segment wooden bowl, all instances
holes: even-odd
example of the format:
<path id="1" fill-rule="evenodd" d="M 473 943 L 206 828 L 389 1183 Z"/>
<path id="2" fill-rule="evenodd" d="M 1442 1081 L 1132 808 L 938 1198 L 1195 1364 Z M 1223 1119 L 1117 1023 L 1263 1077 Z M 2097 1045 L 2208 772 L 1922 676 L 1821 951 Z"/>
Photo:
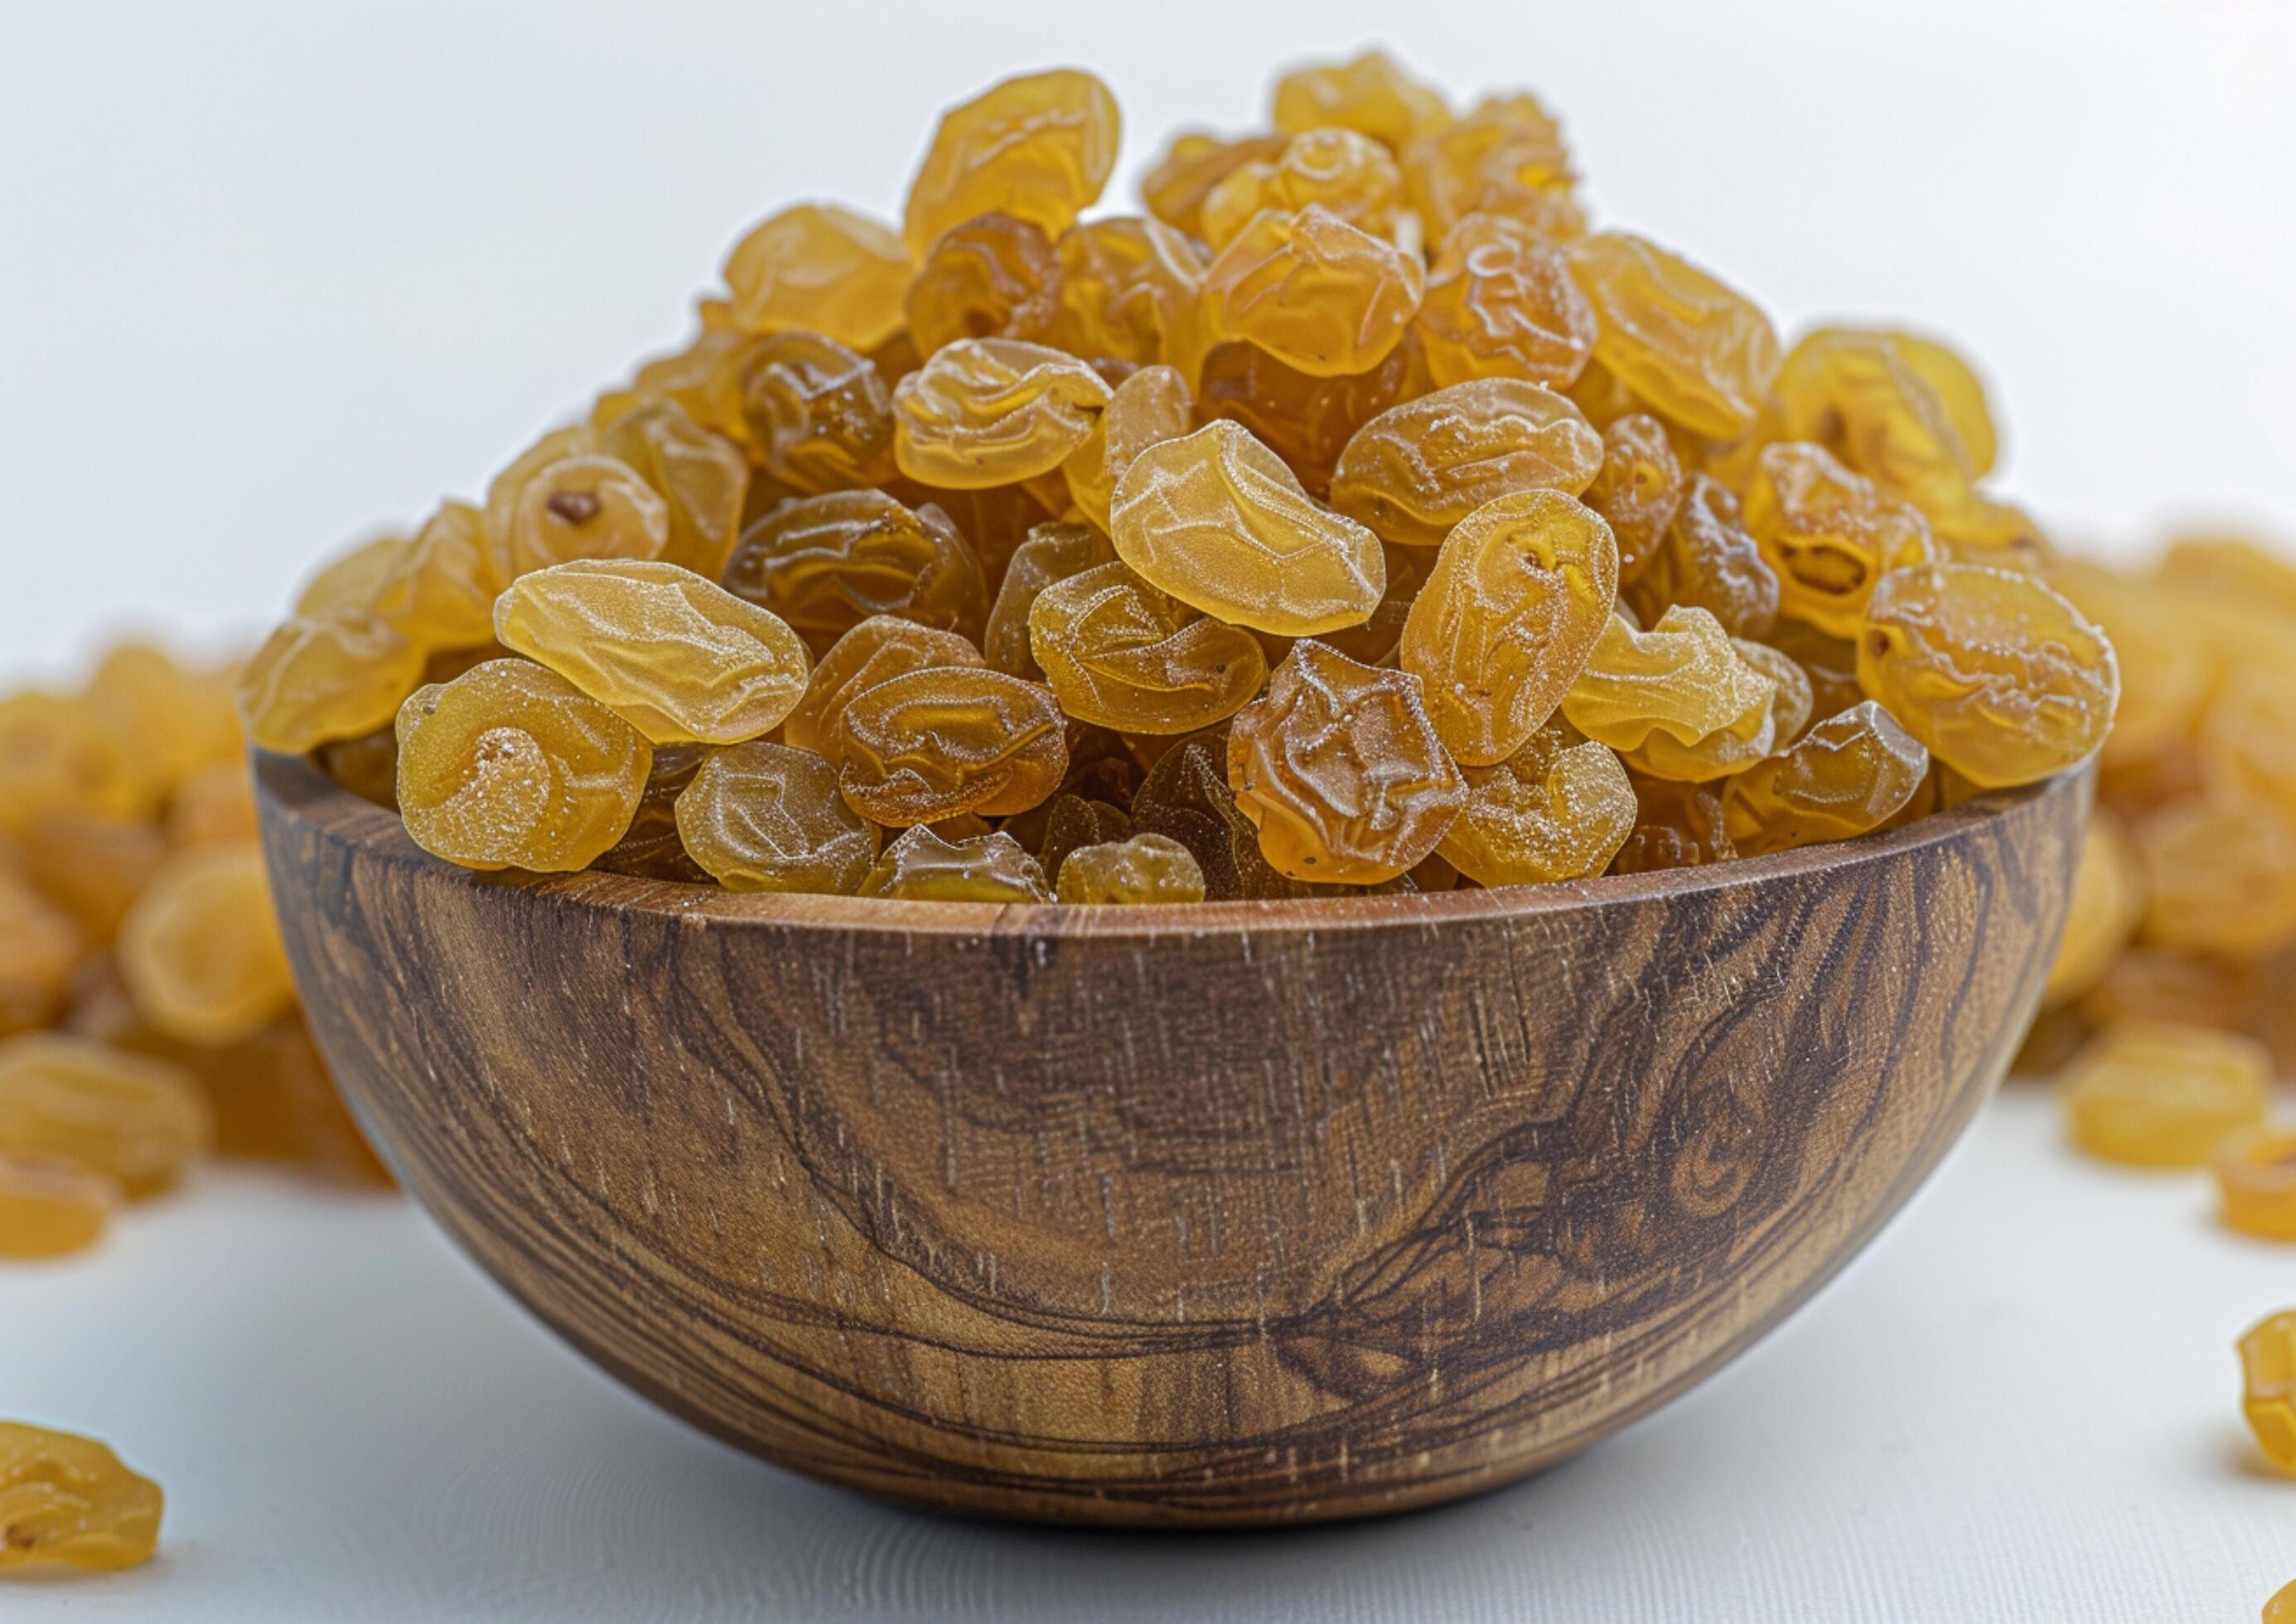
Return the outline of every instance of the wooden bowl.
<path id="1" fill-rule="evenodd" d="M 754 895 L 611 876 L 479 876 L 423 855 L 391 816 L 339 791 L 300 759 L 258 760 L 263 834 L 289 946 L 318 1039 L 364 1122 L 412 1193 L 509 1292 L 609 1373 L 708 1430 L 794 1470 L 900 1501 L 994 1516 L 1111 1524 L 1259 1525 L 1390 1512 L 1485 1490 L 1561 1459 L 1684 1390 L 1763 1334 L 1857 1252 L 1930 1171 L 2003 1071 L 2036 1001 L 2063 922 L 2088 787 L 2080 775 L 1989 798 L 1881 836 L 1717 867 L 1537 888 L 1324 901 L 1079 910 Z"/>

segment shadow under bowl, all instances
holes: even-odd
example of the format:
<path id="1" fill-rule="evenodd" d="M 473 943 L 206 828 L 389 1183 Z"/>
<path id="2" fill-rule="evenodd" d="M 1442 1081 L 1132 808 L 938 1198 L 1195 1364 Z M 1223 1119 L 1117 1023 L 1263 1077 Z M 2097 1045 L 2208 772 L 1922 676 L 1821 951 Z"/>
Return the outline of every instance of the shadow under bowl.
<path id="1" fill-rule="evenodd" d="M 340 791 L 302 759 L 258 757 L 258 791 L 273 888 L 312 1027 L 358 1116 L 416 1199 L 514 1296 L 604 1370 L 676 1414 L 784 1466 L 872 1494 L 956 1512 L 1055 1521 L 1196 1527 L 1314 1521 L 1420 1507 L 1495 1487 L 1563 1458 L 1697 1382 L 1770 1329 L 1851 1258 L 1930 1172 L 2005 1068 L 2037 1000 L 2063 922 L 2089 790 L 2082 774 L 1990 796 L 1880 836 L 1712 867 L 1539 887 L 1301 902 L 1081 910 L 755 895 L 606 875 L 478 875 L 422 854 L 391 815 Z"/>

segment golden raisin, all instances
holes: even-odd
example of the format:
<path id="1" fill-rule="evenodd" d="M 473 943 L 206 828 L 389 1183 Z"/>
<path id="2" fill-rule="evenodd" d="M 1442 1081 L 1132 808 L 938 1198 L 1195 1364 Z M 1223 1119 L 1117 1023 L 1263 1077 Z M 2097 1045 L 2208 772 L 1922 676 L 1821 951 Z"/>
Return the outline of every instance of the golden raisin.
<path id="1" fill-rule="evenodd" d="M 1603 459 L 1584 494 L 1585 502 L 1609 523 L 1619 545 L 1620 579 L 1631 582 L 1639 577 L 1673 524 L 1688 490 L 1680 462 L 1662 422 L 1647 414 L 1635 413 L 1615 420 L 1603 431 Z"/>
<path id="2" fill-rule="evenodd" d="M 1068 765 L 1063 719 L 1050 689 L 978 666 L 927 668 L 883 681 L 857 695 L 841 712 L 834 753 L 840 765 L 840 789 L 849 805 L 875 823 L 896 825 L 928 823 L 973 811 L 993 816 L 1024 811 L 1047 799 L 1059 788 Z"/>
<path id="3" fill-rule="evenodd" d="M 1205 275 L 1201 297 L 1210 338 L 1248 341 L 1303 373 L 1320 377 L 1360 373 L 1376 365 L 1395 348 L 1419 307 L 1425 275 L 1418 260 L 1316 204 L 1293 213 L 1259 213 L 1215 258 Z"/>
<path id="4" fill-rule="evenodd" d="M 1446 832 L 1437 851 L 1460 872 L 1485 886 L 1542 883 L 1594 876 L 1606 870 L 1635 827 L 1639 808 L 1628 773 L 1610 748 L 1583 738 L 1558 717 L 1541 726 L 1514 753 L 1496 764 L 1463 767 L 1468 795 L 1460 815 Z"/>
<path id="5" fill-rule="evenodd" d="M 1099 197 L 1114 164 L 1120 132 L 1119 111 L 1105 86 L 1089 73 L 1066 70 L 1009 78 L 943 115 L 908 193 L 904 213 L 906 239 L 911 258 L 922 260 L 946 230 L 996 209 L 1029 220 L 1054 237 Z"/>
<path id="6" fill-rule="evenodd" d="M 1716 277 L 1652 242 L 1613 230 L 1577 239 L 1565 249 L 1565 262 L 1594 309 L 1596 327 L 1594 358 L 1660 415 L 1693 433 L 1715 439 L 1731 439 L 1749 428 L 1777 372 L 1781 361 L 1775 331 L 1759 308 Z"/>
<path id="7" fill-rule="evenodd" d="M 1705 609 L 1734 636 L 1768 638 L 1777 617 L 1781 594 L 1779 578 L 1743 525 L 1740 502 L 1723 484 L 1703 472 L 1696 472 L 1681 488 L 1662 534 L 1638 555 L 1636 570 L 1628 571 L 1625 542 L 1621 540 L 1621 572 L 1630 579 L 1629 601 L 1646 619 L 1655 619 L 1669 603 Z M 1843 668 L 1849 700 L 1857 698 L 1854 651 L 1843 642 L 1848 661 Z M 1601 510 L 1605 481 L 1600 477 L 1587 493 L 1588 504 Z M 1631 416 L 1615 421 L 1612 430 L 1639 420 Z M 1613 497 L 1614 508 L 1626 504 L 1625 497 Z M 1644 507 L 1635 513 L 1637 519 L 1648 516 Z"/>
<path id="8" fill-rule="evenodd" d="M 1463 765 L 1491 765 L 1513 757 L 1544 726 L 1576 681 L 1613 616 L 1619 555 L 1608 525 L 1571 496 L 1546 488 L 1499 497 L 1472 511 L 1452 529 L 1406 620 L 1398 651 L 1401 667 L 1424 682 L 1427 713 L 1447 750 Z"/>
<path id="9" fill-rule="evenodd" d="M 223 1045 L 248 1037 L 293 1007 L 295 985 L 275 915 L 260 849 L 248 841 L 188 847 L 169 858 L 153 876 L 122 923 L 117 951 L 119 969 L 143 1020 L 168 1037 L 193 1044 Z"/>
<path id="10" fill-rule="evenodd" d="M 2106 807 L 2094 810 L 2084 836 L 2063 936 L 2043 994 L 2044 1006 L 2055 1006 L 2079 997 L 2099 984 L 2136 933 L 2146 910 L 2146 881 L 2138 854 L 2121 819 Z"/>
<path id="11" fill-rule="evenodd" d="M 2168 1022 L 2128 1020 L 2109 1026 L 2084 1049 L 2063 1076 L 2062 1084 L 2072 1143 L 2100 1159 L 2136 1165 L 2172 1168 L 2205 1167 L 2229 1134 L 2264 1120 L 2271 1070 L 2268 1054 L 2257 1041 L 2233 1033 Z"/>
<path id="12" fill-rule="evenodd" d="M 0 1036 L 47 1024 L 62 1006 L 74 969 L 90 943 L 80 923 L 5 863 L 0 861 Z"/>
<path id="13" fill-rule="evenodd" d="M 895 677 L 931 668 L 982 665 L 982 654 L 964 636 L 888 615 L 873 615 L 856 624 L 832 645 L 811 671 L 805 692 L 783 723 L 784 743 L 824 756 L 836 764 L 838 722 L 856 696 Z"/>
<path id="14" fill-rule="evenodd" d="M 712 877 L 692 858 L 680 839 L 676 822 L 676 802 L 713 752 L 704 745 L 673 743 L 656 747 L 636 810 L 622 837 L 591 865 L 596 870 L 629 876 L 689 883 L 708 883 Z"/>
<path id="15" fill-rule="evenodd" d="M 1329 127 L 1356 131 L 1394 149 L 1449 123 L 1452 116 L 1439 93 L 1410 78 L 1386 53 L 1374 48 L 1348 62 L 1300 67 L 1281 76 L 1275 83 L 1271 102 L 1271 121 L 1276 129 L 1292 135 Z"/>
<path id="16" fill-rule="evenodd" d="M 546 666 L 635 726 L 652 742 L 734 743 L 763 735 L 779 724 L 804 693 L 810 661 L 805 645 L 783 619 L 687 570 L 666 562 L 579 562 L 555 566 L 524 576 L 500 597 L 494 616 L 501 644 Z"/>
<path id="17" fill-rule="evenodd" d="M 1199 614 L 1144 581 L 1122 562 L 1110 561 L 1047 584 L 1034 598 L 1027 623 L 1034 660 L 1067 716 L 1131 734 L 1185 734 L 1226 718 L 1260 690 L 1268 668 L 1259 644 L 1248 631 Z"/>
<path id="18" fill-rule="evenodd" d="M 324 619 L 290 619 L 275 631 L 242 669 L 236 695 L 249 738 L 261 749 L 299 755 L 332 740 L 357 737 L 389 723 L 421 678 L 424 656 L 420 649 L 373 615 L 359 614 Z"/>
<path id="19" fill-rule="evenodd" d="M 1400 401 L 1411 380 L 1411 348 L 1406 340 L 1367 373 L 1321 379 L 1297 369 L 1248 343 L 1219 343 L 1202 360 L 1198 414 L 1201 419 L 1232 418 L 1282 458 L 1312 496 L 1324 498 L 1343 450 L 1365 424 Z"/>
<path id="20" fill-rule="evenodd" d="M 670 535 L 669 508 L 634 469 L 615 458 L 593 453 L 568 455 L 538 468 L 520 485 L 502 529 L 487 529 L 490 578 L 505 584 L 536 569 L 580 559 L 658 560 L 667 549 Z M 491 526 L 496 515 L 492 492 L 486 521 Z"/>
<path id="21" fill-rule="evenodd" d="M 1125 472 L 1147 447 L 1185 436 L 1193 427 L 1192 403 L 1185 380 L 1172 367 L 1149 365 L 1119 383 L 1087 437 L 1062 466 L 1070 496 L 1088 521 L 1104 533 L 1111 527 L 1113 494 Z"/>
<path id="22" fill-rule="evenodd" d="M 2246 1331 L 2236 1346 L 2243 1366 L 2243 1415 L 2266 1457 L 2284 1472 L 2296 1472 L 2296 1309 L 2273 1314 Z"/>
<path id="23" fill-rule="evenodd" d="M 901 328 L 904 299 L 911 271 L 909 253 L 892 229 L 836 205 L 803 203 L 783 209 L 750 231 L 733 250 L 724 268 L 735 325 L 749 332 L 766 333 L 804 329 L 864 351 L 875 349 Z"/>
<path id="24" fill-rule="evenodd" d="M 736 442 L 701 426 L 676 401 L 665 399 L 638 406 L 605 422 L 597 432 L 600 450 L 633 469 L 662 498 L 668 514 L 668 537 L 661 560 L 716 578 L 740 529 L 750 483 L 750 468 Z M 483 632 L 477 636 L 429 643 L 428 646 L 454 646 L 487 641 Z M 471 627 L 467 603 L 457 628 L 466 634 Z M 422 549 L 425 536 L 418 534 L 414 547 Z M 441 517 L 460 504 L 449 504 Z"/>
<path id="25" fill-rule="evenodd" d="M 1384 589 L 1383 559 L 1374 532 L 1351 520 L 1316 506 L 1281 460 L 1236 424 L 1222 418 L 1185 437 L 1150 446 L 1129 465 L 1114 495 L 1111 533 L 1117 554 L 1149 583 L 1218 619 L 1288 636 L 1304 636 L 1361 622 L 1377 608 Z"/>
<path id="26" fill-rule="evenodd" d="M 2242 1233 L 2265 1239 L 2296 1240 L 2296 1130 L 2259 1122 L 2226 1136 L 2217 1147 L 2213 1165 L 2225 1224 Z"/>
<path id="27" fill-rule="evenodd" d="M 878 486 L 894 476 L 897 431 L 893 389 L 866 355 L 816 333 L 791 331 L 750 340 L 723 357 L 717 375 L 720 414 L 739 431 L 750 457 L 769 479 L 796 491 L 814 494 Z"/>
<path id="28" fill-rule="evenodd" d="M 2134 826 L 2136 851 L 2143 871 L 2143 928 L 2146 940 L 2169 949 L 2237 961 L 2259 960 L 2296 938 L 2296 824 L 2276 806 L 2234 791 L 2218 790 L 2178 797 L 2144 816 Z"/>
<path id="29" fill-rule="evenodd" d="M 922 369 L 903 379 L 894 393 L 896 455 L 901 473 L 925 483 L 959 488 L 1003 485 L 1054 472 L 1090 433 L 1095 418 L 1110 399 L 1111 389 L 1087 365 L 1056 349 L 1013 339 L 958 340 L 934 352 Z"/>
<path id="30" fill-rule="evenodd" d="M 1040 866 L 1008 833 L 994 833 L 952 843 L 921 824 L 909 829 L 889 845 L 860 884 L 858 895 L 905 900 L 962 901 L 1015 904 L 1045 903 L 1054 899 Z"/>
<path id="31" fill-rule="evenodd" d="M 1419 135 L 1399 150 L 1407 198 L 1422 219 L 1430 242 L 1443 242 L 1462 220 L 1477 214 L 1516 219 L 1556 243 L 1583 234 L 1586 217 L 1570 193 L 1576 178 L 1559 124 L 1532 94 L 1517 93 L 1489 96 L 1453 124 Z"/>
<path id="32" fill-rule="evenodd" d="M 428 851 L 466 867 L 555 872 L 583 869 L 622 839 L 636 813 L 651 769 L 652 750 L 636 728 L 554 673 L 524 660 L 494 660 L 447 683 L 422 687 L 398 714 L 398 799 L 408 833 Z"/>
<path id="33" fill-rule="evenodd" d="M 1289 213 L 1316 204 L 1373 236 L 1393 238 L 1402 195 L 1401 174 L 1389 151 L 1375 140 L 1349 129 L 1323 127 L 1297 133 L 1275 160 L 1248 160 L 1225 176 L 1207 195 L 1201 209 L 1202 238 L 1216 252 L 1244 230 L 1255 215 L 1267 209 Z"/>
<path id="34" fill-rule="evenodd" d="M 1177 841 L 1152 833 L 1137 833 L 1119 841 L 1086 845 L 1069 852 L 1058 867 L 1056 898 L 1064 904 L 1099 905 L 1156 905 L 1196 902 L 1204 899 L 1204 876 L 1193 856 Z"/>
<path id="35" fill-rule="evenodd" d="M 1433 852 L 1466 800 L 1465 784 L 1427 718 L 1418 677 L 1363 666 L 1311 639 L 1295 644 L 1259 698 L 1239 712 L 1230 726 L 1226 774 L 1239 808 L 1259 829 L 1260 852 L 1283 874 L 1323 883 L 1374 883 L 1398 876 Z"/>
<path id="36" fill-rule="evenodd" d="M 1838 636 L 1855 636 L 1864 605 L 1885 572 L 1927 562 L 1934 552 L 1927 524 L 1912 506 L 1882 494 L 1871 481 L 1845 469 L 1819 446 L 1784 442 L 1763 448 L 1745 507 L 1744 523 L 1779 579 L 1781 611 Z"/>
<path id="37" fill-rule="evenodd" d="M 86 1039 L 53 1033 L 25 1033 L 0 1042 L 0 1151 L 64 1157 L 111 1177 L 133 1197 L 153 1193 L 177 1180 L 205 1151 L 211 1136 L 210 1115 L 192 1077 L 180 1067 Z"/>
<path id="38" fill-rule="evenodd" d="M 1782 753 L 1769 756 L 1728 779 L 1722 796 L 1726 826 L 1739 855 L 1750 857 L 1824 841 L 1845 840 L 1883 825 L 1911 802 L 1928 779 L 1929 752 L 1877 705 L 1868 700 L 1822 721 Z"/>
<path id="39" fill-rule="evenodd" d="M 1614 874 L 1636 874 L 1735 860 L 1738 855 L 1726 828 L 1719 785 L 1667 779 L 1629 772 L 1636 800 L 1636 824 L 1611 865 Z"/>
<path id="40" fill-rule="evenodd" d="M 47 1562 L 97 1570 L 129 1569 L 149 1559 L 157 1546 L 163 1496 L 158 1485 L 127 1468 L 109 1448 L 90 1439 L 14 1422 L 0 1422 L 0 1569 Z"/>
<path id="41" fill-rule="evenodd" d="M 913 510 L 881 491 L 836 492 L 784 503 L 745 531 L 729 560 L 723 583 L 732 594 L 773 613 L 795 630 L 816 657 L 857 623 L 873 615 L 888 614 L 977 638 L 987 617 L 987 588 L 980 561 L 943 511 L 931 504 Z"/>
<path id="42" fill-rule="evenodd" d="M 99 1239 L 123 1196 L 116 1179 L 66 1156 L 0 1149 L 0 1260 L 52 1258 L 83 1250 Z"/>
<path id="43" fill-rule="evenodd" d="M 1163 157 L 1142 177 L 1141 189 L 1144 204 L 1156 219 L 1192 237 L 1202 236 L 1201 209 L 1212 189 L 1236 169 L 1251 161 L 1274 162 L 1288 148 L 1289 137 L 1279 134 L 1257 135 L 1231 141 L 1201 132 L 1184 132 L 1175 136 Z"/>
<path id="44" fill-rule="evenodd" d="M 1639 631 L 1615 614 L 1605 625 L 1587 661 L 1562 702 L 1562 713 L 1580 732 L 1620 751 L 1637 770 L 1662 777 L 1703 780 L 1719 777 L 1769 753 L 1777 738 L 1776 680 L 1753 663 L 1707 611 L 1671 607 L 1649 631 Z"/>
<path id="45" fill-rule="evenodd" d="M 1168 836 L 1187 848 L 1199 863 L 1209 899 L 1294 898 L 1315 894 L 1319 888 L 1278 873 L 1262 855 L 1256 825 L 1240 808 L 1226 777 L 1227 731 L 1223 727 L 1178 741 L 1156 761 L 1133 799 L 1131 813 L 1138 831 Z"/>
<path id="46" fill-rule="evenodd" d="M 1447 233 L 1426 282 L 1416 324 L 1429 372 L 1439 386 L 1486 376 L 1513 377 L 1562 390 L 1577 380 L 1593 353 L 1597 332 L 1594 311 L 1565 267 L 1556 243 L 1528 224 L 1502 215 L 1467 215 Z"/>
<path id="47" fill-rule="evenodd" d="M 678 833 L 686 851 L 718 882 L 731 890 L 855 894 L 878 857 L 878 829 L 851 809 L 840 796 L 837 770 L 828 760 L 810 751 L 758 741 L 716 752 L 675 803 Z"/>
<path id="48" fill-rule="evenodd" d="M 1565 397 L 1521 380 L 1493 377 L 1449 386 L 1393 406 L 1365 424 L 1342 452 L 1330 490 L 1332 505 L 1390 543 L 1436 547 L 1468 513 L 1499 497 L 1543 488 L 1574 497 L 1587 488 L 1603 463 L 1603 443 Z"/>
<path id="49" fill-rule="evenodd" d="M 1942 761 L 1978 785 L 1993 788 L 2030 782 L 2073 766 L 2096 750 L 2111 725 L 2120 685 L 2113 650 L 2101 633 L 2065 600 L 2032 578 L 1968 565 L 1932 564 L 1891 571 L 1874 585 L 1858 640 L 1860 684 Z"/>
<path id="50" fill-rule="evenodd" d="M 1171 361 L 1193 341 L 1190 331 L 1207 264 L 1201 248 L 1184 233 L 1155 217 L 1116 217 L 1074 224 L 1054 244 L 1059 267 L 1058 308 L 1050 341 L 1075 355 L 1146 365 Z"/>
<path id="51" fill-rule="evenodd" d="M 1002 338 L 1040 341 L 1048 340 L 1061 306 L 1062 267 L 1050 241 L 1037 225 L 994 211 L 954 226 L 939 237 L 910 284 L 906 299 L 908 330 L 921 355 L 928 357 L 947 344 L 960 339 Z"/>

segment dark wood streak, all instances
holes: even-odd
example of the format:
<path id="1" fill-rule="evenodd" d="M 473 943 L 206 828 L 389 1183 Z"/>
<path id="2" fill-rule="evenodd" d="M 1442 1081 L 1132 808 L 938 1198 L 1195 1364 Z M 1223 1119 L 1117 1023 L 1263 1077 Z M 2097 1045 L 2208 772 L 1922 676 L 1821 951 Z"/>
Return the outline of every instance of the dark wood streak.
<path id="1" fill-rule="evenodd" d="M 1050 1520 L 1173 1525 L 1273 1523 L 1393 1511 L 1491 1488 L 1570 1454 L 1697 1381 L 1777 1323 L 1856 1252 L 1940 1158 L 2007 1062 L 2061 930 L 2087 788 L 2079 776 L 1988 799 L 1877 838 L 1720 867 L 1520 890 L 1144 910 L 1069 910 L 749 897 L 619 876 L 480 877 L 427 858 L 390 816 L 335 791 L 303 762 L 262 757 L 257 769 L 271 875 L 314 1027 L 363 1120 L 415 1195 L 507 1290 L 604 1368 L 678 1414 L 778 1462 L 865 1491 L 950 1509 Z"/>

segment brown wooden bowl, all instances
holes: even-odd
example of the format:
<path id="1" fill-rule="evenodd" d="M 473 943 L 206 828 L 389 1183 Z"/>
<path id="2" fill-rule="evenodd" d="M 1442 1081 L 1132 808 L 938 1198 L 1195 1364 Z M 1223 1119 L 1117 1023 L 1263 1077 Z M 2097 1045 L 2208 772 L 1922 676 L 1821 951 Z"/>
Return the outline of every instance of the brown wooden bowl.
<path id="1" fill-rule="evenodd" d="M 320 1043 L 365 1123 L 412 1193 L 509 1292 L 604 1369 L 678 1415 L 796 1471 L 909 1503 L 999 1516 L 1112 1524 L 1256 1525 L 1392 1512 L 1489 1489 L 1559 1460 L 1694 1383 L 1771 1327 L 1855 1254 L 1933 1167 L 2003 1071 L 2034 1005 L 2062 923 L 2088 789 L 2073 775 L 1857 841 L 1704 869 L 1536 888 L 1308 902 L 1080 910 L 760 896 L 609 876 L 479 876 L 423 855 L 390 815 L 339 791 L 300 759 L 258 760 L 263 833 L 290 949 Z"/>

